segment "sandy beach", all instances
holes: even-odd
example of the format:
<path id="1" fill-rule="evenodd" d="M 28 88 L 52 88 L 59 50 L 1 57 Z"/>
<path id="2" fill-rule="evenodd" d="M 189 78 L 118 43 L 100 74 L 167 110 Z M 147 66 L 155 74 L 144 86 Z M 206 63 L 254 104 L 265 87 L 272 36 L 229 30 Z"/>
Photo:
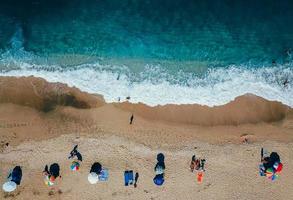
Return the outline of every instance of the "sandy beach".
<path id="1" fill-rule="evenodd" d="M 1 191 L 1 199 L 163 199 L 268 199 L 291 199 L 293 195 L 292 189 L 293 183 L 293 109 L 278 102 L 274 102 L 249 94 L 238 97 L 233 101 L 223 106 L 210 107 L 198 105 L 170 105 L 150 107 L 143 104 L 119 103 L 106 103 L 101 95 L 85 93 L 60 83 L 49 83 L 42 79 L 31 77 L 0 77 L 0 176 L 1 184 L 5 181 L 8 170 L 17 165 L 23 166 L 23 177 L 20 187 L 14 192 L 9 194 Z M 279 179 L 274 182 L 258 175 L 258 167 L 260 160 L 260 147 L 279 152 L 284 168 Z M 90 185 L 86 179 L 91 165 L 95 161 L 100 162 L 104 167 L 109 168 L 110 176 L 107 182 Z M 61 176 L 56 185 L 49 187 L 43 183 L 42 171 L 45 165 L 57 162 L 61 165 Z M 166 176 L 164 185 L 160 187 L 154 185 L 153 181 L 154 173 L 153 169 L 156 163 L 156 155 L 161 152 L 165 154 L 166 170 Z M 195 173 L 190 173 L 189 164 L 193 154 L 206 159 L 206 170 L 203 183 L 197 184 Z M 84 158 L 80 171 L 72 172 L 69 168 L 71 161 L 67 159 L 69 153 L 75 144 L 79 144 L 79 149 Z M 127 169 L 138 171 L 140 175 L 137 188 L 123 186 L 123 172 Z M 129 126 L 129 117 L 134 113 L 134 123 Z M 248 142 L 243 144 L 245 137 Z"/>

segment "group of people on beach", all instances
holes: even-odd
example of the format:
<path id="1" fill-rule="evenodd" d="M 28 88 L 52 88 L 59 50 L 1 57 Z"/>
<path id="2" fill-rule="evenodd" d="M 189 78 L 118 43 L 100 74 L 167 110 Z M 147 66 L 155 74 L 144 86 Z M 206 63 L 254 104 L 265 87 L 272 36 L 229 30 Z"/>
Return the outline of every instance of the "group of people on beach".
<path id="1" fill-rule="evenodd" d="M 281 162 L 280 157 L 275 151 L 270 154 L 262 148 L 261 151 L 261 163 L 259 166 L 259 172 L 260 176 L 265 176 L 271 180 L 276 180 L 282 170 L 283 166 Z M 109 171 L 105 168 L 98 162 L 94 162 L 91 167 L 88 176 L 88 180 L 90 184 L 95 184 L 102 181 L 107 181 L 109 176 Z M 22 170 L 20 166 L 15 166 L 13 170 L 8 174 L 7 181 L 3 184 L 2 189 L 6 192 L 13 192 L 21 182 L 22 178 Z M 154 184 L 158 186 L 164 185 L 165 177 L 165 157 L 163 153 L 159 153 L 157 156 L 157 162 L 154 168 L 155 175 L 153 179 Z M 43 171 L 44 181 L 46 185 L 50 186 L 54 185 L 57 178 L 60 177 L 61 179 L 60 171 L 60 167 L 58 163 L 52 163 L 49 168 L 47 164 Z M 200 183 L 203 181 L 203 177 L 205 170 L 205 164 L 206 160 L 201 158 L 196 157 L 194 154 L 191 159 L 190 166 L 190 170 L 192 173 L 196 172 L 197 178 L 197 182 Z M 73 159 L 70 168 L 73 171 L 77 171 L 80 169 L 81 163 L 83 160 L 81 153 L 78 150 L 78 145 L 76 145 L 70 153 L 68 159 Z M 138 172 L 134 173 L 133 170 L 124 170 L 124 182 L 125 186 L 134 185 L 134 187 L 137 187 L 138 180 L 139 176 Z"/>

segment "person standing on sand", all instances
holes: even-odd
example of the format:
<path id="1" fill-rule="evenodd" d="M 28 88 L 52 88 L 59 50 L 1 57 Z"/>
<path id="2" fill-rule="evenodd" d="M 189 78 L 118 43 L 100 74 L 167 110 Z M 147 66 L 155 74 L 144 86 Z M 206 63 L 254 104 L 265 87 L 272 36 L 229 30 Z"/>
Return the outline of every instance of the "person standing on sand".
<path id="1" fill-rule="evenodd" d="M 190 166 L 191 172 L 195 171 L 193 170 L 198 170 L 200 167 L 200 160 L 195 158 L 197 157 L 194 155 L 193 154 Z"/>
<path id="2" fill-rule="evenodd" d="M 130 123 L 129 124 L 131 125 L 133 123 L 134 115 L 132 114 L 130 118 Z"/>

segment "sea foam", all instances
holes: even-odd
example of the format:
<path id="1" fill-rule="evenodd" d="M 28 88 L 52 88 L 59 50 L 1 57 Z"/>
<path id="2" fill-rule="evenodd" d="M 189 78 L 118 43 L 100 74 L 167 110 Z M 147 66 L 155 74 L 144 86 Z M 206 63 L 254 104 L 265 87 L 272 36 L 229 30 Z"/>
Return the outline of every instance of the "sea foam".
<path id="1" fill-rule="evenodd" d="M 64 69 L 60 70 L 53 67 L 56 70 L 47 70 L 52 68 L 44 66 L 33 65 L 29 63 L 17 61 L 13 64 L 19 66 L 15 69 L 1 72 L 0 76 L 30 76 L 41 77 L 51 82 L 61 82 L 78 88 L 84 91 L 103 95 L 107 103 L 108 102 L 126 101 L 126 97 L 130 97 L 130 102 L 136 103 L 141 102 L 151 106 L 170 104 L 198 104 L 210 106 L 222 105 L 228 103 L 236 97 L 247 93 L 251 93 L 260 96 L 269 100 L 279 101 L 289 106 L 293 107 L 293 69 L 291 65 L 283 66 L 252 68 L 247 68 L 243 66 L 231 66 L 223 68 L 211 68 L 202 76 L 186 76 L 184 84 L 170 79 L 163 76 L 154 82 L 153 71 L 149 68 L 139 74 L 142 78 L 135 80 L 131 79 L 127 73 L 104 70 L 112 67 L 110 66 L 105 67 L 97 63 L 79 66 L 73 69 Z M 160 73 L 158 69 L 155 73 Z"/>

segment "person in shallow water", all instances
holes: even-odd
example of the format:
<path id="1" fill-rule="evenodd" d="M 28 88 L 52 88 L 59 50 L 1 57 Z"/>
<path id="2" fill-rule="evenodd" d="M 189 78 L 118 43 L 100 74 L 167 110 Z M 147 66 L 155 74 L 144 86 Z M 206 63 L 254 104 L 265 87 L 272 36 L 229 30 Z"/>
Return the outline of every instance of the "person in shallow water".
<path id="1" fill-rule="evenodd" d="M 159 186 L 162 185 L 163 185 L 164 181 L 164 170 L 165 172 L 164 154 L 161 153 L 157 155 L 157 163 L 154 169 L 156 175 L 155 176 L 153 180 L 155 184 Z"/>
<path id="2" fill-rule="evenodd" d="M 16 166 L 16 168 L 15 166 L 11 173 L 10 172 L 7 178 L 7 182 L 4 183 L 2 187 L 5 192 L 11 192 L 15 190 L 18 184 L 19 185 L 20 185 L 22 177 L 22 170 L 20 166 Z"/>

